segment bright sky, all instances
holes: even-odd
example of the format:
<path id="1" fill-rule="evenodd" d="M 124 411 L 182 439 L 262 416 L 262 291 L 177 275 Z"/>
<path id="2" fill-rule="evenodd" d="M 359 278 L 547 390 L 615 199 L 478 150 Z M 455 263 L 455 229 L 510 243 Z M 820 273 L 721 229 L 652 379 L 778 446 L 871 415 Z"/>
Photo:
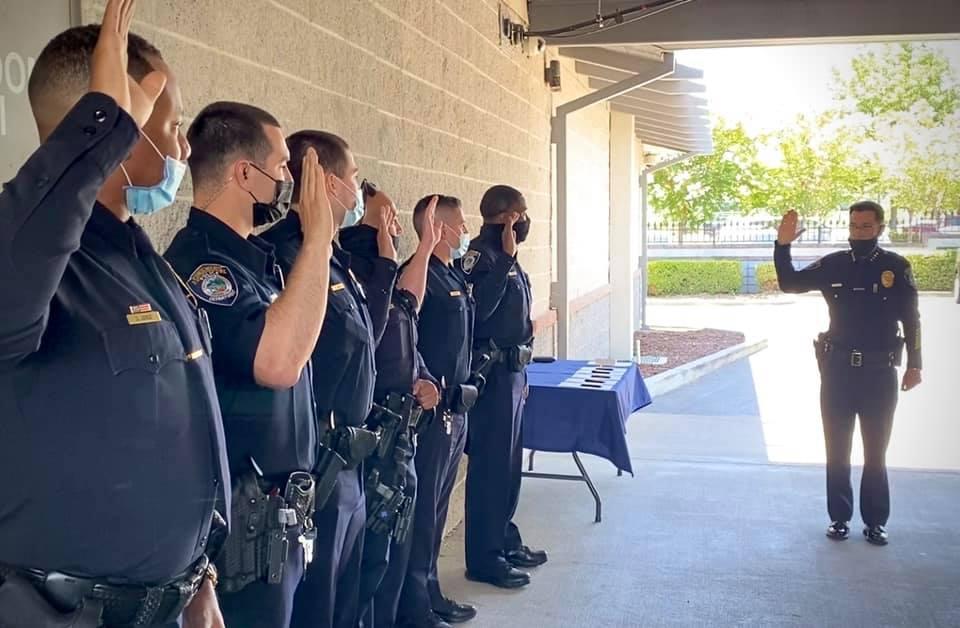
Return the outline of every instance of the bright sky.
<path id="1" fill-rule="evenodd" d="M 742 121 L 751 134 L 777 130 L 787 125 L 800 113 L 816 114 L 830 108 L 833 104 L 831 90 L 832 68 L 847 70 L 853 57 L 869 48 L 880 49 L 880 45 L 837 44 L 693 50 L 680 52 L 677 56 L 679 63 L 703 69 L 710 112 L 732 121 Z M 928 42 L 930 47 L 942 50 L 950 59 L 955 72 L 960 76 L 960 39 L 944 42 Z"/>

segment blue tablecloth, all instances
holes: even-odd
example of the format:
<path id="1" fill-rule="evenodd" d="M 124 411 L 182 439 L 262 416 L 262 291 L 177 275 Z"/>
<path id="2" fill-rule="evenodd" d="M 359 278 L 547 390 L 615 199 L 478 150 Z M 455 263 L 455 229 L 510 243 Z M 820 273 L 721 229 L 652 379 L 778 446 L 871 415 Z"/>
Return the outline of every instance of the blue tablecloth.
<path id="1" fill-rule="evenodd" d="M 619 469 L 633 473 L 626 438 L 626 421 L 633 412 L 650 404 L 651 398 L 635 363 L 629 361 L 603 364 L 592 361 L 557 361 L 552 363 L 533 363 L 528 368 L 528 381 L 530 389 L 523 418 L 523 446 L 537 451 L 589 453 L 608 459 Z"/>

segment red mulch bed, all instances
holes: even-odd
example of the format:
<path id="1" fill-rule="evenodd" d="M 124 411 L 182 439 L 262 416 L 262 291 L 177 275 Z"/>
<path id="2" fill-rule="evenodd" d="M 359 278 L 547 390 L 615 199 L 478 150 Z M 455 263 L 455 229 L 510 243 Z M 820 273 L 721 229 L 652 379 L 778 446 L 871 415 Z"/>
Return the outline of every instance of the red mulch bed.
<path id="1" fill-rule="evenodd" d="M 642 376 L 648 377 L 671 369 L 744 342 L 746 337 L 741 332 L 713 329 L 687 330 L 657 329 L 636 332 L 636 338 L 641 356 L 660 356 L 668 358 L 664 365 L 640 365 Z"/>

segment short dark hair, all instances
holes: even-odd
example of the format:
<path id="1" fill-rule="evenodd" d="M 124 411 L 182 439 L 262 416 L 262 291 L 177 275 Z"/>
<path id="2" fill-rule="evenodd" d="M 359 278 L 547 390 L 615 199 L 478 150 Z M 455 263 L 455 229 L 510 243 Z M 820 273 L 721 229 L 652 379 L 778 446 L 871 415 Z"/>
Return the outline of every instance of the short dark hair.
<path id="1" fill-rule="evenodd" d="M 865 200 L 867 201 L 862 201 L 852 204 L 849 209 L 849 213 L 870 211 L 874 213 L 877 222 L 883 224 L 885 213 L 881 205 L 873 201 Z"/>
<path id="2" fill-rule="evenodd" d="M 346 177 L 347 153 L 349 146 L 345 140 L 334 134 L 328 132 L 316 130 L 301 130 L 289 136 L 286 141 L 291 156 L 288 166 L 295 183 L 294 192 L 294 199 L 299 200 L 302 162 L 308 148 L 312 147 L 316 151 L 319 163 L 326 172 L 331 172 L 342 179 Z"/>
<path id="3" fill-rule="evenodd" d="M 236 102 L 220 101 L 206 106 L 196 117 L 190 126 L 187 135 L 192 151 L 188 161 L 195 187 L 203 187 L 213 180 L 219 181 L 226 166 L 238 158 L 246 158 L 262 166 L 271 152 L 271 146 L 263 126 L 274 126 L 279 128 L 280 124 L 273 115 L 255 106 Z"/>
<path id="4" fill-rule="evenodd" d="M 45 106 L 59 102 L 63 106 L 67 106 L 78 99 L 89 90 L 91 71 L 91 59 L 99 37 L 100 25 L 88 25 L 70 28 L 57 35 L 48 42 L 38 57 L 29 78 L 28 95 L 35 117 L 39 120 Z M 128 36 L 128 73 L 138 81 L 155 69 L 149 58 L 163 59 L 160 51 L 145 39 L 131 32 Z"/>
<path id="5" fill-rule="evenodd" d="M 423 216 L 427 207 L 434 196 L 438 197 L 437 209 L 444 207 L 455 209 L 461 208 L 462 204 L 459 198 L 451 196 L 439 194 L 431 194 L 420 199 L 413 209 L 412 218 L 415 230 L 418 235 L 422 235 L 422 228 Z"/>
<path id="6" fill-rule="evenodd" d="M 513 205 L 522 198 L 522 193 L 512 187 L 504 185 L 496 185 L 487 190 L 481 199 L 480 208 L 481 216 L 485 219 L 491 219 L 510 210 Z"/>

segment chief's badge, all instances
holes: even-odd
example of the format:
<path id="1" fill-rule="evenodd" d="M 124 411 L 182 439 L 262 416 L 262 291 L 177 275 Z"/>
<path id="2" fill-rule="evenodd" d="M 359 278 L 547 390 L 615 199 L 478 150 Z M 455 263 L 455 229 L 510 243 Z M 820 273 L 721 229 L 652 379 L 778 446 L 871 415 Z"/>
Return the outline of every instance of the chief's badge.
<path id="1" fill-rule="evenodd" d="M 895 282 L 895 273 L 891 270 L 887 270 L 882 273 L 881 278 L 881 282 L 884 288 L 892 288 Z"/>
<path id="2" fill-rule="evenodd" d="M 462 260 L 462 269 L 465 274 L 470 274 L 476 265 L 482 253 L 470 249 L 464 256 Z"/>
<path id="3" fill-rule="evenodd" d="M 236 300 L 237 296 L 236 280 L 228 267 L 220 264 L 204 264 L 197 267 L 189 277 L 188 284 L 190 288 L 200 299 L 215 305 L 232 306 Z"/>

